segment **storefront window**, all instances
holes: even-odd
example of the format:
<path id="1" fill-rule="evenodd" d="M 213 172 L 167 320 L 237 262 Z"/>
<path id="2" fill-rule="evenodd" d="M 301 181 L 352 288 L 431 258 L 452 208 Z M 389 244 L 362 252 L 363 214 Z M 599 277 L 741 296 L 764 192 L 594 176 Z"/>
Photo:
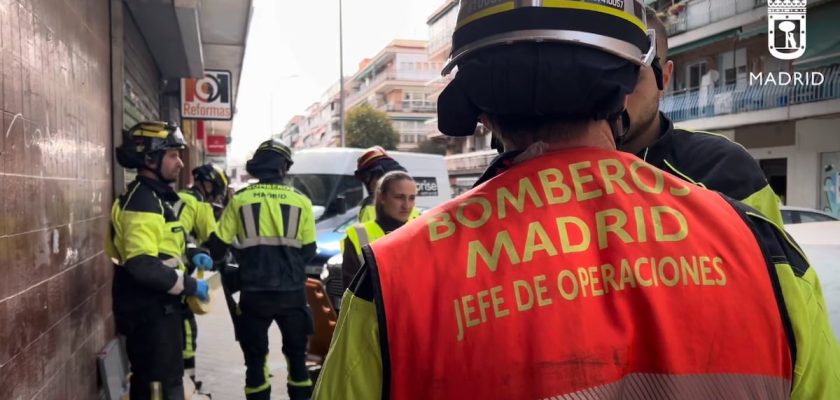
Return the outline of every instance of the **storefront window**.
<path id="1" fill-rule="evenodd" d="M 840 152 L 827 152 L 821 154 L 821 172 L 820 209 L 826 212 L 830 213 L 836 217 L 840 218 Z"/>

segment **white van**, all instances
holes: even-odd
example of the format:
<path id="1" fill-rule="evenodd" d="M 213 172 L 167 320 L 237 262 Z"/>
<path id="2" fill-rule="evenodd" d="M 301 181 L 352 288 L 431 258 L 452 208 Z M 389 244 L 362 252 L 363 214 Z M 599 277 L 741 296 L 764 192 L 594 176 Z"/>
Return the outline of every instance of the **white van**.
<path id="1" fill-rule="evenodd" d="M 312 200 L 316 220 L 321 221 L 339 214 L 343 214 L 358 205 L 367 194 L 365 188 L 354 176 L 358 159 L 365 151 L 364 149 L 346 148 L 318 148 L 298 151 L 293 154 L 294 163 L 289 173 L 290 183 Z M 429 154 L 389 151 L 388 154 L 402 165 L 415 180 L 418 188 L 417 207 L 423 209 L 429 209 L 451 198 L 452 195 L 445 163 L 443 156 Z"/>

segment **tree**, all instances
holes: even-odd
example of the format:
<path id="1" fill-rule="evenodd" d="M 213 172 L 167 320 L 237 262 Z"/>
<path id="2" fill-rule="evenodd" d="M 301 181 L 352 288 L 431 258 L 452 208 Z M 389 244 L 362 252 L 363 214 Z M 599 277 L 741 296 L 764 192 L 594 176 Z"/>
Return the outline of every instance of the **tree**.
<path id="1" fill-rule="evenodd" d="M 345 121 L 346 143 L 347 147 L 366 148 L 378 145 L 388 150 L 395 150 L 399 140 L 399 134 L 394 128 L 389 118 L 386 113 L 374 109 L 365 103 L 364 105 L 348 110 Z"/>
<path id="2" fill-rule="evenodd" d="M 442 155 L 446 155 L 447 147 L 445 142 L 439 142 L 431 140 L 425 140 L 420 142 L 414 152 L 421 153 L 433 154 Z"/>

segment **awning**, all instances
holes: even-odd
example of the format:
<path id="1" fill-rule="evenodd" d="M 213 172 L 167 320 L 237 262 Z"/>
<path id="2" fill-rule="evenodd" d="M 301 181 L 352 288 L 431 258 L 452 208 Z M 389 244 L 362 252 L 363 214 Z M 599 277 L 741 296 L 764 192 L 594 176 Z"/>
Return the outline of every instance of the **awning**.
<path id="1" fill-rule="evenodd" d="M 174 78 L 189 77 L 198 78 L 203 76 L 204 58 L 202 53 L 198 14 L 199 4 L 198 0 L 168 0 L 156 1 L 126 0 L 126 4 L 146 41 L 160 71 L 164 78 Z"/>
<path id="2" fill-rule="evenodd" d="M 728 38 L 738 37 L 739 32 L 738 28 L 722 32 L 705 38 L 700 40 L 694 41 L 681 46 L 670 48 L 668 52 L 669 57 L 695 49 L 706 46 Z"/>
<path id="3" fill-rule="evenodd" d="M 805 54 L 799 59 L 794 61 L 793 65 L 796 70 L 809 70 L 827 66 L 833 64 L 840 63 L 840 37 L 837 26 L 840 21 L 840 3 L 832 2 L 808 10 L 806 29 L 807 41 Z"/>

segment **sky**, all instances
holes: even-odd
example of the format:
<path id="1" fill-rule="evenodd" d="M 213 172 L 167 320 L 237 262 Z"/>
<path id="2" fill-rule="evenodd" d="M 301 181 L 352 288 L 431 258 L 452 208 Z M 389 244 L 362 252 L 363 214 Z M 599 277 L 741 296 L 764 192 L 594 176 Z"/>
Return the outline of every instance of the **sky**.
<path id="1" fill-rule="evenodd" d="M 232 140 L 228 154 L 230 165 L 243 163 L 260 142 L 268 139 L 272 133 L 279 133 L 292 116 L 303 113 L 307 107 L 317 101 L 339 78 L 339 33 L 338 0 L 254 0 L 254 7 L 244 60 L 232 130 Z M 343 20 L 344 76 L 354 75 L 361 59 L 373 57 L 393 39 L 428 39 L 427 17 L 445 0 L 343 0 Z"/>

